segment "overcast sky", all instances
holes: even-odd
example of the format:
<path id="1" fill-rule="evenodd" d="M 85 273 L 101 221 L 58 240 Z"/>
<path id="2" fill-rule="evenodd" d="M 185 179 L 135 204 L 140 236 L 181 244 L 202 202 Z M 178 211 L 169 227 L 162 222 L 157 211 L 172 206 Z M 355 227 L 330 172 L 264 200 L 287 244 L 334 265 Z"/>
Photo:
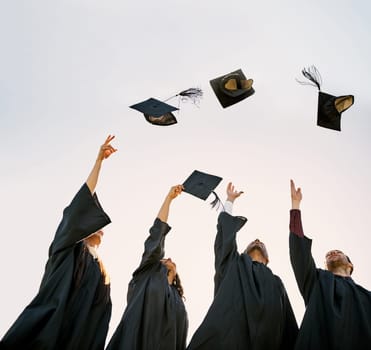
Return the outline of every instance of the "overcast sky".
<path id="1" fill-rule="evenodd" d="M 344 250 L 354 262 L 354 281 L 371 290 L 371 276 L 369 272 L 371 172 L 371 106 L 370 102 L 371 54 L 371 5 L 366 1 L 297 1 L 190 0 L 186 1 L 48 0 L 0 0 L 0 93 L 1 179 L 0 183 L 2 228 L 0 251 L 1 290 L 0 295 L 0 338 L 37 293 L 47 258 L 47 252 L 63 211 L 89 174 L 100 146 L 108 134 L 116 135 L 113 145 L 120 150 L 104 163 L 97 191 L 102 205 L 113 221 L 107 228 L 99 253 L 111 277 L 113 309 L 108 339 L 116 327 L 125 308 L 127 285 L 141 258 L 144 241 L 170 186 L 183 182 L 194 169 L 224 177 L 216 190 L 223 199 L 229 180 L 245 193 L 235 202 L 234 213 L 248 217 L 248 222 L 237 236 L 241 252 L 252 239 L 259 238 L 266 243 L 270 257 L 270 269 L 283 279 L 299 324 L 305 309 L 295 281 L 288 254 L 288 229 L 290 202 L 289 179 L 293 178 L 303 191 L 302 211 L 305 234 L 313 239 L 313 254 L 318 267 L 323 267 L 325 252 L 334 248 Z M 169 221 L 172 229 L 167 237 L 166 252 L 176 263 L 184 286 L 190 338 L 207 312 L 213 293 L 213 245 L 218 212 L 211 210 L 208 203 L 184 193 L 172 203 Z M 315 64 L 323 78 L 322 90 L 336 96 L 351 94 L 355 96 L 355 104 L 342 115 L 342 132 L 325 129 L 316 125 L 318 91 L 315 87 L 299 85 L 294 78 L 302 79 L 301 68 Z M 150 97 L 165 99 L 188 87 L 201 87 L 205 93 L 199 107 L 189 103 L 181 104 L 177 124 L 169 127 L 158 127 L 147 123 L 142 115 L 127 107 Z M 223 110 L 211 89 L 209 80 L 240 68 L 254 83 L 255 95 Z"/>

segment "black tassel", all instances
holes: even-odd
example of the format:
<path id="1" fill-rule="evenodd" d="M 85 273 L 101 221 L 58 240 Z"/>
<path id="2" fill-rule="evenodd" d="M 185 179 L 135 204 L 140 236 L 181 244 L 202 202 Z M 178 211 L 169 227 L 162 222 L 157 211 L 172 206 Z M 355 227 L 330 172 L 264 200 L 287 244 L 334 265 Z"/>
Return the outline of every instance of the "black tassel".
<path id="1" fill-rule="evenodd" d="M 212 209 L 216 207 L 216 210 L 218 210 L 220 206 L 220 204 L 223 208 L 223 210 L 225 210 L 224 206 L 221 201 L 217 194 L 213 191 L 212 190 L 213 195 L 214 193 L 215 199 L 211 202 L 210 203 Z"/>
<path id="2" fill-rule="evenodd" d="M 322 79 L 320 74 L 316 67 L 313 64 L 311 67 L 305 68 L 302 69 L 302 73 L 304 76 L 306 78 L 312 82 L 307 82 L 299 81 L 297 78 L 296 81 L 303 85 L 309 85 L 317 87 L 320 90 L 322 83 Z"/>
<path id="3" fill-rule="evenodd" d="M 198 105 L 203 95 L 203 91 L 199 88 L 189 88 L 177 94 L 176 96 L 181 96 L 181 100 L 182 102 L 186 102 L 189 100 L 190 100 L 196 105 Z"/>

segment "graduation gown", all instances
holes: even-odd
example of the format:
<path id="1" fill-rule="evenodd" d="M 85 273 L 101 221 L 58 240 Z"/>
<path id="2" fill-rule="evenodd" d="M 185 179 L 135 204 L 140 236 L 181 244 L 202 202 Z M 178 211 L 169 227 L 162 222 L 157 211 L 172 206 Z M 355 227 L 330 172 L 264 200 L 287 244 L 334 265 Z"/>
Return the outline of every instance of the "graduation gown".
<path id="1" fill-rule="evenodd" d="M 188 319 L 183 301 L 175 287 L 168 284 L 167 269 L 160 261 L 164 256 L 164 245 L 165 237 L 171 228 L 166 223 L 157 218 L 150 230 L 150 234 L 145 243 L 145 248 L 140 265 L 135 271 L 129 284 L 127 298 L 127 305 L 122 318 L 108 345 L 107 350 L 185 350 L 188 325 Z"/>
<path id="2" fill-rule="evenodd" d="M 252 261 L 249 255 L 237 253 L 236 234 L 246 221 L 245 218 L 232 216 L 225 212 L 219 214 L 217 229 L 217 234 L 215 242 L 215 284 L 214 299 L 203 322 L 193 336 L 187 350 L 240 350 L 289 350 L 293 348 L 297 331 L 297 324 L 287 295 L 283 284 L 279 277 L 273 274 L 271 270 L 262 263 Z"/>
<path id="3" fill-rule="evenodd" d="M 295 349 L 300 350 L 314 349 L 319 350 L 338 350 L 371 349 L 371 292 L 356 284 L 351 277 L 343 277 L 335 275 L 328 271 L 316 268 L 311 252 L 312 241 L 301 233 L 301 215 L 299 210 L 291 210 L 290 235 L 290 256 L 297 283 L 304 300 L 306 309 L 299 332 Z M 295 226 L 300 228 L 295 230 Z"/>
<path id="4" fill-rule="evenodd" d="M 111 313 L 110 286 L 104 284 L 104 280 L 98 263 L 88 251 L 85 245 L 81 240 L 110 223 L 110 219 L 100 205 L 96 194 L 92 195 L 87 185 L 84 184 L 74 198 L 69 206 L 64 209 L 62 219 L 49 250 L 49 256 L 42 281 L 37 295 L 25 309 L 8 331 L 0 342 L 0 349 L 45 350 L 85 350 L 97 350 L 104 349 L 105 340 L 108 328 Z"/>

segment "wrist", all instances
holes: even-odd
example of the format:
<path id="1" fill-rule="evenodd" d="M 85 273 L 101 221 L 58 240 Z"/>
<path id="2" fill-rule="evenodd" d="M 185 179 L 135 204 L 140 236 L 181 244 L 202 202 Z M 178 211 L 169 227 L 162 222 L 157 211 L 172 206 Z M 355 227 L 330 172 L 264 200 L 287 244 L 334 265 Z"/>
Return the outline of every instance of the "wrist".
<path id="1" fill-rule="evenodd" d="M 300 207 L 300 202 L 294 201 L 292 201 L 292 209 L 298 209 L 299 211 Z"/>
<path id="2" fill-rule="evenodd" d="M 165 199 L 165 202 L 170 203 L 173 199 L 174 198 L 169 195 L 167 195 Z"/>

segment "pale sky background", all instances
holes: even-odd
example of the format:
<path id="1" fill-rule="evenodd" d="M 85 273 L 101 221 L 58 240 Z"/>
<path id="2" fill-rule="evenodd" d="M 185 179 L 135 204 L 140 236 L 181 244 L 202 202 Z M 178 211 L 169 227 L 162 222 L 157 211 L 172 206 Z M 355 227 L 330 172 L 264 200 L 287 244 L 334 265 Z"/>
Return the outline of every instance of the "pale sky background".
<path id="1" fill-rule="evenodd" d="M 113 309 L 108 339 L 118 324 L 126 305 L 127 285 L 140 260 L 148 231 L 170 186 L 183 182 L 194 169 L 224 177 L 216 192 L 224 199 L 229 180 L 246 193 L 235 202 L 234 214 L 246 216 L 249 220 L 237 236 L 241 252 L 252 239 L 259 238 L 266 243 L 270 256 L 270 269 L 283 279 L 299 324 L 305 309 L 295 281 L 288 254 L 288 229 L 290 202 L 289 179 L 293 178 L 303 191 L 302 213 L 305 234 L 313 239 L 313 254 L 318 267 L 323 267 L 324 253 L 333 248 L 344 250 L 355 264 L 354 281 L 371 290 L 369 266 L 371 223 L 370 207 L 371 189 L 371 105 L 370 101 L 371 61 L 371 4 L 367 1 L 293 1 L 190 0 L 186 1 L 50 0 L 0 0 L 0 95 L 1 179 L 0 184 L 2 228 L 0 250 L 1 291 L 0 296 L 0 338 L 37 293 L 47 258 L 47 252 L 63 211 L 90 172 L 100 146 L 108 134 L 117 135 L 113 145 L 120 150 L 104 163 L 96 193 L 113 223 L 106 227 L 100 254 L 111 277 Z M 167 237 L 166 252 L 176 263 L 184 286 L 189 320 L 189 339 L 201 322 L 212 300 L 213 288 L 213 246 L 217 214 L 207 203 L 185 193 L 173 202 L 169 219 L 172 229 Z M 342 132 L 316 127 L 317 88 L 299 85 L 294 78 L 302 79 L 301 68 L 315 64 L 323 77 L 322 91 L 338 96 L 353 93 L 356 103 L 342 115 Z M 189 103 L 181 106 L 177 124 L 169 127 L 158 127 L 147 123 L 142 115 L 127 107 L 150 97 L 165 99 L 188 87 L 201 87 L 205 93 L 199 108 Z M 209 84 L 209 80 L 240 68 L 254 81 L 255 95 L 229 108 L 221 108 Z"/>

